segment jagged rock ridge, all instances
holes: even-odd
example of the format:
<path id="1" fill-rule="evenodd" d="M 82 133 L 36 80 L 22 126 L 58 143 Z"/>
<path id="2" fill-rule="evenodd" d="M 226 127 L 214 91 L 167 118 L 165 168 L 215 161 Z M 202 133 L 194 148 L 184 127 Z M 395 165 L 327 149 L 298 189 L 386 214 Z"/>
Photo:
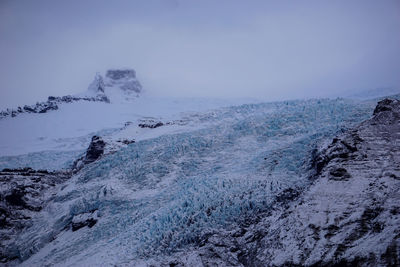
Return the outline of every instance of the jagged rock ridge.
<path id="1" fill-rule="evenodd" d="M 67 95 L 68 96 L 57 97 L 53 96 L 49 96 L 47 101 L 43 102 L 39 102 L 34 105 L 19 107 L 16 109 L 8 109 L 4 111 L 0 111 L 0 119 L 8 117 L 15 117 L 20 114 L 27 113 L 46 113 L 50 111 L 57 110 L 59 109 L 59 104 L 76 102 L 78 101 L 82 101 L 101 102 L 110 103 L 110 101 L 106 95 L 98 95 L 93 97 L 83 96 L 84 97 Z"/>
<path id="2" fill-rule="evenodd" d="M 52 197 L 52 193 L 57 190 L 57 186 L 70 178 L 70 172 L 49 172 L 45 170 L 34 170 L 30 168 L 22 169 L 5 169 L 0 172 L 0 260 L 0 264 L 19 258 L 18 252 L 9 247 L 16 239 L 21 231 L 32 224 L 32 218 L 43 209 Z"/>

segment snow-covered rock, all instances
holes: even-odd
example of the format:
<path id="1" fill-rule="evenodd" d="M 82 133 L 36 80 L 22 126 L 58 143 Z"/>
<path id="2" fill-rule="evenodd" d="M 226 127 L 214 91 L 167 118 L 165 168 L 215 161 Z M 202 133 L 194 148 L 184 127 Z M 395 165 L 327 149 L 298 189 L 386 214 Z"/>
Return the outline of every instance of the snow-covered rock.
<path id="1" fill-rule="evenodd" d="M 94 226 L 97 222 L 99 218 L 98 210 L 93 210 L 95 211 L 92 211 L 80 214 L 75 215 L 72 219 L 71 225 L 72 229 L 72 231 L 76 231 L 86 226 L 90 228 Z"/>
<path id="2" fill-rule="evenodd" d="M 83 93 L 75 95 L 70 95 L 59 97 L 53 96 L 49 96 L 47 101 L 39 102 L 34 105 L 19 107 L 15 109 L 8 109 L 0 112 L 0 119 L 8 117 L 14 117 L 20 114 L 27 113 L 45 113 L 50 111 L 59 109 L 60 104 L 70 103 L 80 101 L 103 102 L 110 103 L 110 97 L 115 102 L 125 101 L 123 102 L 131 101 L 138 97 L 142 91 L 142 87 L 136 76 L 136 72 L 132 69 L 123 69 L 119 70 L 107 70 L 105 80 L 98 72 L 95 76 L 93 82 L 89 85 L 87 90 Z"/>
<path id="3" fill-rule="evenodd" d="M 107 70 L 105 77 L 105 90 L 106 94 L 111 98 L 111 102 L 128 102 L 133 100 L 139 96 L 142 91 L 142 87 L 140 83 L 136 77 L 136 72 L 132 69 L 116 69 L 112 70 Z"/>
<path id="4" fill-rule="evenodd" d="M 105 85 L 102 76 L 98 73 L 97 72 L 93 81 L 89 86 L 87 90 L 88 94 L 95 95 L 104 94 L 105 92 Z"/>
<path id="5" fill-rule="evenodd" d="M 45 170 L 34 170 L 30 168 L 22 169 L 5 169 L 0 172 L 0 265 L 18 259 L 19 255 L 12 245 L 16 240 L 22 231 L 34 223 L 34 216 L 46 207 L 47 203 L 52 199 L 53 195 L 59 188 L 58 186 L 66 181 L 71 176 L 69 172 L 49 172 Z"/>
<path id="6" fill-rule="evenodd" d="M 105 148 L 106 144 L 101 137 L 97 136 L 93 136 L 89 145 L 88 149 L 86 150 L 86 154 L 78 159 L 73 163 L 72 168 L 75 172 L 80 170 L 81 169 L 86 165 L 91 163 L 99 159 L 104 153 Z"/>

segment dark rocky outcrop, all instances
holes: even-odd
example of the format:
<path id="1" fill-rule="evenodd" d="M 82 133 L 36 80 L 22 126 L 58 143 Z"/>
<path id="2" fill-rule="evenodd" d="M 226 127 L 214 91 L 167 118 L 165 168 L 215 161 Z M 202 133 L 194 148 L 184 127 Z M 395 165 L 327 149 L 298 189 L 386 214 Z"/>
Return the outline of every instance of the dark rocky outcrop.
<path id="1" fill-rule="evenodd" d="M 83 168 L 84 166 L 93 162 L 97 160 L 104 154 L 104 149 L 105 151 L 106 144 L 103 139 L 99 136 L 93 136 L 90 143 L 85 155 L 76 160 L 73 164 L 72 169 L 76 172 Z"/>
<path id="2" fill-rule="evenodd" d="M 60 104 L 66 103 L 70 103 L 80 101 L 101 102 L 110 103 L 110 101 L 106 95 L 99 95 L 92 97 L 81 97 L 68 95 L 60 97 L 49 96 L 47 101 L 43 102 L 38 102 L 34 105 L 19 107 L 16 109 L 8 109 L 0 112 L 0 119 L 8 117 L 14 117 L 20 114 L 27 113 L 46 113 L 50 111 L 58 110 Z"/>
<path id="3" fill-rule="evenodd" d="M 116 141 L 117 143 L 121 143 L 127 145 L 134 143 L 135 143 L 135 140 L 131 139 L 121 139 Z"/>
<path id="4" fill-rule="evenodd" d="M 392 111 L 396 112 L 396 108 L 395 107 L 398 102 L 398 100 L 392 99 L 385 99 L 383 100 L 378 102 L 378 103 L 373 113 L 373 115 L 378 115 L 376 114 L 381 113 L 387 111 Z"/>
<path id="5" fill-rule="evenodd" d="M 97 222 L 99 217 L 98 212 L 98 210 L 93 210 L 93 211 L 76 215 L 72 218 L 71 227 L 72 231 L 76 231 L 82 228 L 88 226 L 86 227 L 92 228 Z"/>
<path id="6" fill-rule="evenodd" d="M 23 230 L 25 228 L 30 226 L 34 217 L 44 208 L 51 197 L 51 192 L 55 191 L 57 186 L 70 178 L 70 172 L 49 172 L 46 170 L 34 170 L 30 168 L 25 168 L 21 169 L 5 169 L 0 172 L 0 264 L 17 258 L 18 256 L 15 251 L 10 248 L 14 241 Z"/>
<path id="7" fill-rule="evenodd" d="M 150 128 L 152 129 L 160 127 L 164 125 L 164 123 L 160 121 L 149 119 L 147 120 L 143 120 L 137 125 L 141 128 Z"/>
<path id="8" fill-rule="evenodd" d="M 93 136 L 90 144 L 87 150 L 85 158 L 83 160 L 84 164 L 88 164 L 98 159 L 103 155 L 105 146 L 106 145 L 102 138 L 98 136 Z"/>
<path id="9" fill-rule="evenodd" d="M 185 120 L 180 120 L 164 121 L 164 122 L 158 119 L 154 118 L 143 118 L 145 119 L 141 119 L 138 124 L 138 127 L 143 128 L 147 128 L 154 129 L 163 126 L 178 125 L 182 126 L 187 124 L 188 122 Z"/>
<path id="10" fill-rule="evenodd" d="M 118 69 L 114 70 L 108 70 L 106 73 L 105 78 L 105 82 L 106 86 L 112 87 L 116 87 L 123 91 L 124 93 L 129 94 L 137 94 L 141 92 L 142 91 L 142 87 L 140 83 L 137 79 L 136 76 L 136 72 L 132 69 Z"/>
<path id="11" fill-rule="evenodd" d="M 108 70 L 106 73 L 106 77 L 114 80 L 118 80 L 126 78 L 136 78 L 136 72 L 132 69 L 125 69 L 119 70 L 121 69 L 116 69 L 114 70 Z"/>
<path id="12" fill-rule="evenodd" d="M 340 167 L 338 168 L 334 168 L 330 171 L 330 175 L 331 175 L 330 179 L 335 180 L 344 180 L 350 178 L 351 176 L 347 171 L 345 168 L 340 168 Z"/>

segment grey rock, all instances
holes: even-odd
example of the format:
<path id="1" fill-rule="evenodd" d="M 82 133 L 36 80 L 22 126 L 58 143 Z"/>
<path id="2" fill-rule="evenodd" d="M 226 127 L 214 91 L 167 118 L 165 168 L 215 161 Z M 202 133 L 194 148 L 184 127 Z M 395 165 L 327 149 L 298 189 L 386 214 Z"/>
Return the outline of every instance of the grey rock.
<path id="1" fill-rule="evenodd" d="M 82 228 L 88 226 L 86 227 L 92 228 L 97 222 L 99 218 L 98 211 L 99 210 L 95 210 L 90 212 L 76 215 L 72 218 L 71 227 L 72 231 L 76 231 Z"/>
<path id="2" fill-rule="evenodd" d="M 113 70 L 108 70 L 106 73 L 105 85 L 111 89 L 115 87 L 120 89 L 123 93 L 127 94 L 128 96 L 132 94 L 137 94 L 141 92 L 142 90 L 142 86 L 136 77 L 136 72 L 132 69 L 117 69 Z"/>
<path id="3" fill-rule="evenodd" d="M 74 173 L 78 172 L 80 170 L 86 165 L 91 163 L 99 159 L 104 153 L 106 145 L 106 142 L 99 136 L 93 136 L 87 150 L 86 151 L 85 155 L 84 155 L 76 160 L 72 165 L 72 169 Z"/>
<path id="4" fill-rule="evenodd" d="M 114 69 L 112 70 L 108 70 L 106 73 L 106 77 L 107 77 L 114 80 L 119 80 L 125 78 L 136 78 L 136 72 L 132 69 L 122 69 L 124 70 L 118 69 Z"/>
<path id="5" fill-rule="evenodd" d="M 56 191 L 59 185 L 63 183 L 70 178 L 71 174 L 68 172 L 49 172 L 45 170 L 34 170 L 30 168 L 22 169 L 5 169 L 0 172 L 0 265 L 18 259 L 19 255 L 15 248 L 14 242 L 18 238 L 18 234 L 31 225 L 34 219 L 46 205 L 52 197 L 52 193 Z"/>
<path id="6" fill-rule="evenodd" d="M 85 164 L 88 164 L 95 161 L 101 157 L 102 154 L 103 156 L 105 146 L 106 144 L 101 137 L 97 136 L 93 136 L 90 144 L 87 150 L 86 155 L 83 161 L 84 161 Z"/>

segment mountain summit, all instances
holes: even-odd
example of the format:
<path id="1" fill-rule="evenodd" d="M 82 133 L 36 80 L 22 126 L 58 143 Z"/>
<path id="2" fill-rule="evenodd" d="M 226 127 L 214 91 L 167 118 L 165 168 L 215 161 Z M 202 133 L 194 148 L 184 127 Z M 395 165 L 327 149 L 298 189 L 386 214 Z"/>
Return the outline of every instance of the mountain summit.
<path id="1" fill-rule="evenodd" d="M 61 97 L 49 96 L 47 101 L 38 102 L 34 105 L 19 107 L 15 109 L 8 109 L 0 112 L 0 119 L 7 117 L 14 117 L 23 113 L 46 113 L 49 111 L 59 109 L 58 105 L 64 103 L 70 103 L 80 101 L 89 101 L 111 103 L 123 103 L 130 102 L 139 96 L 142 91 L 142 87 L 136 76 L 136 72 L 132 69 L 113 69 L 106 72 L 105 78 L 97 72 L 93 81 L 85 92 L 80 94 L 63 96 Z"/>
<path id="2" fill-rule="evenodd" d="M 104 79 L 101 74 L 97 73 L 93 81 L 89 86 L 85 96 L 95 96 L 104 95 L 111 100 L 111 103 L 118 102 L 126 102 L 138 97 L 142 91 L 142 87 L 140 83 L 136 77 L 136 72 L 132 69 L 112 69 L 107 71 Z"/>
<path id="3" fill-rule="evenodd" d="M 104 81 L 105 85 L 105 91 L 106 95 L 110 98 L 111 102 L 125 102 L 133 99 L 139 96 L 142 91 L 142 87 L 140 83 L 136 77 L 136 72 L 132 69 L 113 69 L 107 71 L 105 77 Z"/>
<path id="4" fill-rule="evenodd" d="M 106 85 L 109 87 L 117 87 L 124 91 L 131 92 L 139 93 L 142 91 L 142 87 L 138 80 L 137 80 L 135 71 L 132 69 L 125 69 L 117 70 L 119 69 L 115 69 L 111 70 L 108 70 L 106 74 Z"/>

